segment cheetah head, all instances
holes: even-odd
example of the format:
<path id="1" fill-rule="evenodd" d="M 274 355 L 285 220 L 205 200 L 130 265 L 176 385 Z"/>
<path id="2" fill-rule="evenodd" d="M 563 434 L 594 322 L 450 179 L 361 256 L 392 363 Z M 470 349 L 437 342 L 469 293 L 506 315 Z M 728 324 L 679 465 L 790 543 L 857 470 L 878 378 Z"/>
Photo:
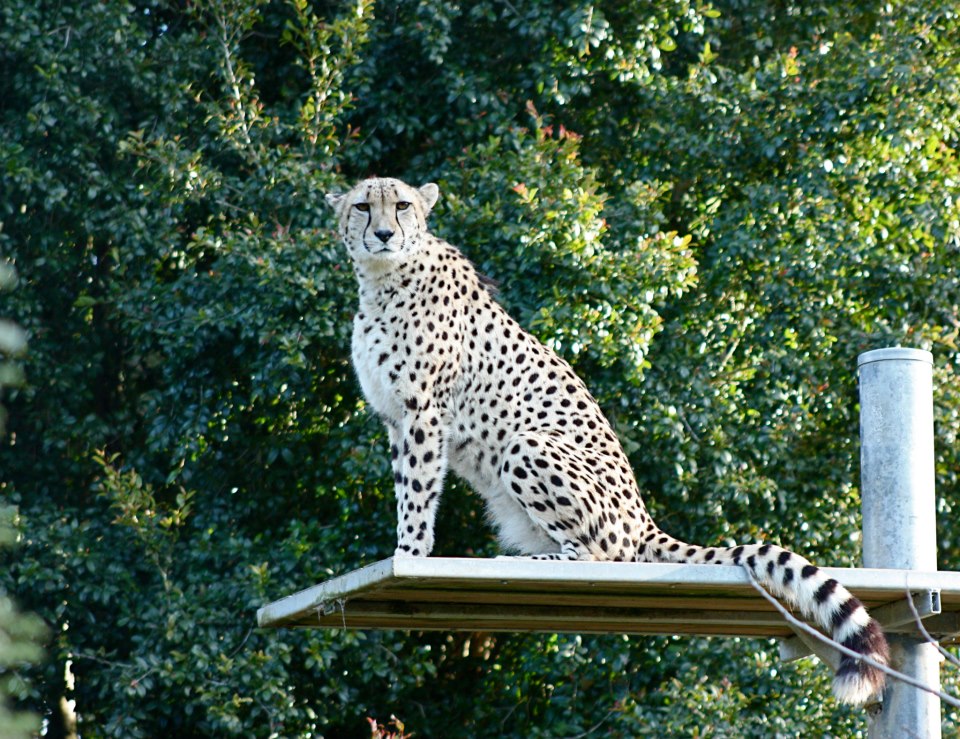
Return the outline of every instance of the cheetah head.
<path id="1" fill-rule="evenodd" d="M 339 220 L 339 232 L 353 259 L 359 261 L 400 259 L 418 249 L 422 236 L 427 231 L 426 218 L 439 197 L 439 187 L 431 182 L 416 189 L 395 178 L 371 178 L 361 182 L 345 194 L 326 194 L 326 200 L 336 210 Z"/>

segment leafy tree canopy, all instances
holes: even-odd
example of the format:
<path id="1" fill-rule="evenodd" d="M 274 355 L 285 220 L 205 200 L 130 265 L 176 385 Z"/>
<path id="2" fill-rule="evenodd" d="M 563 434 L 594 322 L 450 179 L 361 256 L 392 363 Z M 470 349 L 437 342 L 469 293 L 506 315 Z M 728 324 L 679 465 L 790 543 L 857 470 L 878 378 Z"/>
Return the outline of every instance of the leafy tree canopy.
<path id="1" fill-rule="evenodd" d="M 712 544 L 768 538 L 832 565 L 858 562 L 859 505 L 855 361 L 858 352 L 899 343 L 935 352 L 940 567 L 958 569 L 960 258 L 960 19 L 950 2 L 547 1 L 136 0 L 129 2 L 10 0 L 0 6 L 0 254 L 20 275 L 0 312 L 27 331 L 26 384 L 4 395 L 10 417 L 0 451 L 0 494 L 17 509 L 18 549 L 4 555 L 0 586 L 51 626 L 41 666 L 4 665 L 24 706 L 44 716 L 48 737 L 69 735 L 73 700 L 83 736 L 364 736 L 395 713 L 416 736 L 691 736 L 856 735 L 865 719 L 829 699 L 827 671 L 810 664 L 781 665 L 767 642 L 527 635 L 257 632 L 252 612 L 266 601 L 390 554 L 393 548 L 392 492 L 382 429 L 365 407 L 349 366 L 349 328 L 356 288 L 321 197 L 371 173 L 441 183 L 433 227 L 501 283 L 501 299 L 519 320 L 573 363 L 613 420 L 662 527 L 689 540 Z M 454 481 L 442 506 L 437 553 L 488 555 L 496 550 L 475 498 Z M 3 323 L 0 340 L 22 337 Z"/>

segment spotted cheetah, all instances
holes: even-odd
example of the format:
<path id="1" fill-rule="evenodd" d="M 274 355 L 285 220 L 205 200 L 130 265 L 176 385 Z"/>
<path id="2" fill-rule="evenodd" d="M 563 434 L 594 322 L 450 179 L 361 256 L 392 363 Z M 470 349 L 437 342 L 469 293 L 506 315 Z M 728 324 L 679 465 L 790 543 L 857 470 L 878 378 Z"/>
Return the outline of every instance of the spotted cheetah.
<path id="1" fill-rule="evenodd" d="M 853 595 L 801 556 L 771 544 L 707 547 L 684 543 L 661 531 L 647 512 L 626 455 L 596 401 L 568 363 L 518 325 L 497 302 L 487 282 L 458 249 L 428 232 L 426 220 L 440 193 L 433 182 L 416 188 L 395 179 L 372 177 L 345 193 L 325 196 L 339 217 L 339 232 L 351 258 L 359 284 L 359 307 L 354 320 L 352 359 L 365 397 L 387 426 L 395 483 L 398 519 L 396 557 L 430 555 L 434 542 L 434 521 L 447 469 L 454 471 L 484 498 L 487 514 L 506 550 L 543 559 L 729 564 L 747 567 L 759 581 L 831 632 L 835 640 L 886 665 L 889 649 L 882 630 Z M 858 659 L 843 657 L 834 680 L 834 692 L 844 702 L 864 704 L 883 687 L 884 673 Z"/>

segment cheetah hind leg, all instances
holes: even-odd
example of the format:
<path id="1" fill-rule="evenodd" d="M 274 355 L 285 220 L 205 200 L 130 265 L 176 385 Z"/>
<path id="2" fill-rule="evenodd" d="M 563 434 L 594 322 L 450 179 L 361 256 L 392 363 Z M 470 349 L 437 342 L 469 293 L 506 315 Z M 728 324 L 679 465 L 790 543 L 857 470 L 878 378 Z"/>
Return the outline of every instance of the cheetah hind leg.
<path id="1" fill-rule="evenodd" d="M 572 546 L 563 549 L 559 552 L 517 555 L 497 555 L 494 559 L 529 560 L 569 561 L 590 560 L 594 559 L 585 548 L 579 549 Z"/>
<path id="2" fill-rule="evenodd" d="M 602 499 L 586 491 L 598 489 L 599 483 L 580 449 L 553 436 L 533 433 L 521 433 L 514 437 L 507 446 L 500 469 L 500 480 L 510 495 L 534 523 L 559 545 L 559 552 L 525 551 L 525 558 L 540 560 L 591 560 L 612 558 L 593 546 L 600 520 L 606 515 Z"/>
<path id="3" fill-rule="evenodd" d="M 541 560 L 558 561 L 567 561 L 592 560 L 593 558 L 585 547 L 578 547 L 572 542 L 564 542 L 560 552 L 539 553 L 535 554 L 515 555 L 498 555 L 495 559 Z"/>
<path id="4" fill-rule="evenodd" d="M 570 561 L 587 560 L 594 559 L 587 553 L 571 548 L 567 549 L 563 549 L 559 552 L 517 555 L 497 555 L 495 559 L 555 561 Z"/>

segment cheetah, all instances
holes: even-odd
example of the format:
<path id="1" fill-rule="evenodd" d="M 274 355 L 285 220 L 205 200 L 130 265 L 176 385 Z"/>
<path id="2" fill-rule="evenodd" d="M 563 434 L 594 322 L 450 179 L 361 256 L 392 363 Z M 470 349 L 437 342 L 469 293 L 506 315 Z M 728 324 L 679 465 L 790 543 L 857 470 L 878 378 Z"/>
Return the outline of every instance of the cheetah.
<path id="1" fill-rule="evenodd" d="M 349 253 L 359 285 L 359 306 L 354 319 L 351 358 L 365 398 L 387 426 L 398 516 L 396 557 L 430 555 L 434 542 L 434 522 L 447 470 L 452 470 L 482 496 L 487 515 L 504 549 L 540 559 L 726 564 L 746 567 L 761 583 L 829 631 L 838 642 L 881 664 L 889 663 L 888 643 L 880 626 L 850 592 L 803 557 L 770 543 L 713 548 L 684 543 L 661 531 L 648 514 L 625 453 L 599 405 L 568 363 L 522 328 L 496 300 L 489 283 L 458 249 L 427 231 L 427 217 L 440 196 L 436 183 L 414 187 L 392 178 L 370 178 L 344 193 L 325 196 L 337 214 L 340 235 Z M 884 672 L 859 659 L 843 656 L 834 679 L 834 692 L 844 703 L 865 704 L 884 687 Z"/>

